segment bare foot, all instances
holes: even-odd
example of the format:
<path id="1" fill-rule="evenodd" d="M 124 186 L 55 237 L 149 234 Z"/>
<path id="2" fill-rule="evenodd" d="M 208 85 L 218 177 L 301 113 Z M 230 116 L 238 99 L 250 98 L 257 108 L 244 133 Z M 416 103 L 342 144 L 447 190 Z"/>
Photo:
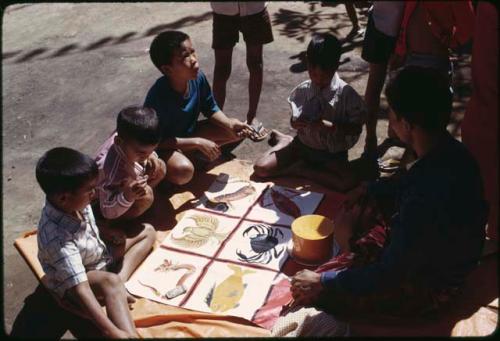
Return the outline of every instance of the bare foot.
<path id="1" fill-rule="evenodd" d="M 270 132 L 268 143 L 271 147 L 273 147 L 279 144 L 287 144 L 293 140 L 291 136 L 284 134 L 274 129 Z"/>

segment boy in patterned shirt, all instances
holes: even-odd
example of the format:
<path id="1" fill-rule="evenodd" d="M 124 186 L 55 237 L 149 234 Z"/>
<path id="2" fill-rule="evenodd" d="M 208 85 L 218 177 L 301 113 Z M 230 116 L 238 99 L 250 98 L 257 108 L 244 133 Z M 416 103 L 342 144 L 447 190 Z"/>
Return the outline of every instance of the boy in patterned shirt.
<path id="1" fill-rule="evenodd" d="M 339 77 L 337 73 L 341 54 L 341 44 L 332 34 L 318 34 L 313 37 L 307 48 L 307 66 L 310 79 L 301 83 L 293 90 L 288 100 L 292 109 L 291 126 L 297 130 L 297 135 L 293 137 L 273 130 L 268 143 L 272 146 L 254 165 L 255 174 L 263 178 L 287 174 L 308 178 L 321 184 L 339 191 L 345 191 L 355 186 L 358 181 L 348 160 L 348 151 L 359 139 L 365 114 L 365 107 L 362 99 L 356 91 Z"/>
<path id="2" fill-rule="evenodd" d="M 114 249 L 108 249 L 100 237 L 90 203 L 94 196 L 98 175 L 98 169 L 94 160 L 88 156 L 72 149 L 61 147 L 49 150 L 41 157 L 36 166 L 36 179 L 46 195 L 46 201 L 38 227 L 38 257 L 44 271 L 46 286 L 62 306 L 71 311 L 79 313 L 92 320 L 107 338 L 134 338 L 138 337 L 128 306 L 131 298 L 127 293 L 124 283 L 135 269 L 151 250 L 155 237 L 155 232 L 152 226 L 148 225 L 135 237 L 126 241 L 123 258 L 118 258 Z M 106 308 L 107 315 L 100 305 L 101 298 Z M 107 272 L 112 269 L 118 273 Z"/>
<path id="3" fill-rule="evenodd" d="M 99 149 L 96 159 L 99 170 L 99 200 L 100 210 L 104 218 L 114 220 L 119 219 L 121 221 L 138 217 L 144 213 L 152 204 L 154 200 L 153 190 L 166 175 L 166 167 L 164 161 L 160 159 L 154 150 L 160 141 L 160 132 L 159 121 L 155 110 L 146 107 L 130 106 L 120 111 L 117 117 L 116 130 Z"/>

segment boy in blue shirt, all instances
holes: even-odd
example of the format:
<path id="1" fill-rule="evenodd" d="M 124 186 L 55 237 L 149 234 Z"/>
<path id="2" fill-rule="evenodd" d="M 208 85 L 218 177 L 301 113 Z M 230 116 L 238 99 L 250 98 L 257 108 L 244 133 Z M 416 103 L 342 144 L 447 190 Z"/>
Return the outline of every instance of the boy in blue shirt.
<path id="1" fill-rule="evenodd" d="M 204 74 L 199 68 L 197 57 L 190 37 L 185 33 L 178 31 L 165 31 L 155 37 L 150 47 L 150 56 L 153 63 L 163 74 L 150 89 L 145 100 L 144 106 L 153 108 L 158 113 L 162 135 L 162 139 L 157 151 L 159 156 L 165 161 L 167 168 L 166 178 L 172 183 L 181 185 L 190 181 L 194 173 L 193 163 L 189 160 L 186 154 L 197 151 L 210 161 L 217 159 L 221 153 L 220 146 L 226 144 L 237 141 L 245 137 L 251 137 L 253 132 L 250 126 L 235 118 L 229 118 L 220 109 L 215 101 L 209 84 Z M 208 119 L 198 123 L 200 111 Z"/>

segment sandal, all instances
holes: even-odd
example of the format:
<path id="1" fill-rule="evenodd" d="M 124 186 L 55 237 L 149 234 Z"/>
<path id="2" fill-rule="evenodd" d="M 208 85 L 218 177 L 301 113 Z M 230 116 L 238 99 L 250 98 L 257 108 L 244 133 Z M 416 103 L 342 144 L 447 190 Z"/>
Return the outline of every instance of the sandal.
<path id="1" fill-rule="evenodd" d="M 258 121 L 255 118 L 254 121 L 250 126 L 253 131 L 251 135 L 249 137 L 252 141 L 257 142 L 259 142 L 263 140 L 269 135 L 270 131 L 263 126 L 262 122 Z"/>

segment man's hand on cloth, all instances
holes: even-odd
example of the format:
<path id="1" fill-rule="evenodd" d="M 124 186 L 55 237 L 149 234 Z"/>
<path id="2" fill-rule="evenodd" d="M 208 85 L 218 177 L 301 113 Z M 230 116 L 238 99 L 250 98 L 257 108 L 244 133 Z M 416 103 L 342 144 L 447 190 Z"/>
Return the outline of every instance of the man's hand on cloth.
<path id="1" fill-rule="evenodd" d="M 288 308 L 292 309 L 297 306 L 307 306 L 312 305 L 316 302 L 320 295 L 323 289 L 321 282 L 321 275 L 313 271 L 307 270 L 302 270 L 292 277 L 291 284 L 291 291 L 293 300 L 290 304 Z"/>

